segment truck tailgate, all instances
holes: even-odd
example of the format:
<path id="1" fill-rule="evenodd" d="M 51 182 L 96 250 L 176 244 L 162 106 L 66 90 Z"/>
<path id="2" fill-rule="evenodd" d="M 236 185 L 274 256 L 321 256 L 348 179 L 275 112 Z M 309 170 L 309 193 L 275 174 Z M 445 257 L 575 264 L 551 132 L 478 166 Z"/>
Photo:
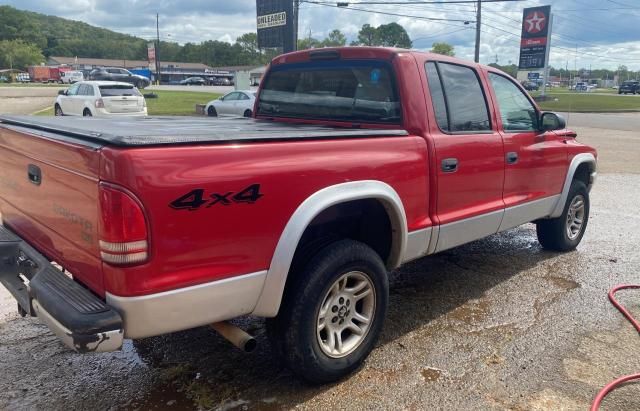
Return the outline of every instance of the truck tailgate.
<path id="1" fill-rule="evenodd" d="M 84 143 L 80 145 L 71 141 L 64 141 L 59 138 L 53 139 L 51 133 L 3 124 L 0 128 L 0 208 L 3 223 L 21 236 L 49 258 L 57 262 L 74 274 L 74 278 L 85 284 L 100 295 L 104 292 L 97 238 L 98 206 L 98 174 L 100 157 L 99 153 L 100 145 Z"/>

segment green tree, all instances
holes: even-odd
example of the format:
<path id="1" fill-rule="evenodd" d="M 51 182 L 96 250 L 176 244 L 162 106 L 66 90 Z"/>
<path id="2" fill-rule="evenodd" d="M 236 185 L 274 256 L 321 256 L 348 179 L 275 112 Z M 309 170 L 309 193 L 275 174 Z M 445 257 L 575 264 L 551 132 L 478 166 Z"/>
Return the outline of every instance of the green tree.
<path id="1" fill-rule="evenodd" d="M 368 24 L 364 24 L 359 32 L 357 41 L 352 42 L 351 45 L 378 46 L 408 48 L 412 48 L 412 42 L 404 28 L 400 25 L 394 22 L 389 24 L 384 24 L 377 27 L 373 27 Z"/>
<path id="2" fill-rule="evenodd" d="M 309 37 L 298 39 L 298 43 L 297 45 L 298 50 L 302 50 L 320 47 L 322 46 L 322 42 L 315 38 L 309 36 Z"/>
<path id="3" fill-rule="evenodd" d="M 454 46 L 449 44 L 445 42 L 436 42 L 438 43 L 433 43 L 432 48 L 430 51 L 433 53 L 450 56 L 455 56 L 454 47 Z"/>
<path id="4" fill-rule="evenodd" d="M 346 43 L 346 38 L 344 34 L 339 30 L 334 28 L 322 42 L 322 45 L 328 47 L 333 47 L 344 46 Z"/>
<path id="5" fill-rule="evenodd" d="M 389 47 L 412 48 L 412 42 L 403 26 L 402 26 L 394 22 L 385 25 L 381 25 L 376 29 L 379 45 Z"/>
<path id="6" fill-rule="evenodd" d="M 506 65 L 503 66 L 496 63 L 490 63 L 489 66 L 496 68 L 503 71 L 515 79 L 517 78 L 518 67 L 514 64 Z"/>
<path id="7" fill-rule="evenodd" d="M 358 45 L 373 46 L 378 45 L 377 34 L 377 29 L 368 24 L 364 24 L 358 34 L 358 38 L 357 42 L 351 44 L 354 45 Z"/>
<path id="8" fill-rule="evenodd" d="M 21 40 L 2 40 L 0 43 L 0 67 L 23 69 L 30 65 L 36 65 L 42 63 L 45 59 L 41 52 L 39 47 L 35 45 L 26 43 Z"/>

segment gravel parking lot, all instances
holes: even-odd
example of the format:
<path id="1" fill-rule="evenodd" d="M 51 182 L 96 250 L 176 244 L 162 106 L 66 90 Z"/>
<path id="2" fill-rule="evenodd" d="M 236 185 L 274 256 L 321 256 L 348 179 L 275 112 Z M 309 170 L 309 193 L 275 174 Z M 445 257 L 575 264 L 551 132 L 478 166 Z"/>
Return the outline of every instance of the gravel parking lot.
<path id="1" fill-rule="evenodd" d="M 586 410 L 599 388 L 617 376 L 640 371 L 639 337 L 607 300 L 606 291 L 615 284 L 640 281 L 640 213 L 640 114 L 570 114 L 570 126 L 578 131 L 580 140 L 598 147 L 600 175 L 592 192 L 591 220 L 579 250 L 564 255 L 541 250 L 531 224 L 411 263 L 391 275 L 390 309 L 382 338 L 361 370 L 340 383 L 316 387 L 303 384 L 276 363 L 264 333 L 264 321 L 248 317 L 237 321 L 258 337 L 259 348 L 251 355 L 241 353 L 207 327 L 139 341 L 127 341 L 122 352 L 82 356 L 71 353 L 36 319 L 21 319 L 15 310 L 15 302 L 0 286 L 0 409 L 260 409 L 437 409 Z M 603 410 L 640 410 L 640 384 L 630 384 L 615 391 L 605 400 Z M 640 292 L 621 293 L 621 300 L 640 318 Z"/>

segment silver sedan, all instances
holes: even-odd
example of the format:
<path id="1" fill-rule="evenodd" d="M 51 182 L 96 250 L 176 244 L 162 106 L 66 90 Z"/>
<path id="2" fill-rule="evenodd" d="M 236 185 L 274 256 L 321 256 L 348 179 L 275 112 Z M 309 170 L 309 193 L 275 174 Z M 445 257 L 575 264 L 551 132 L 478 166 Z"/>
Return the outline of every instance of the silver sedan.
<path id="1" fill-rule="evenodd" d="M 232 91 L 217 99 L 207 103 L 205 110 L 208 116 L 238 116 L 251 117 L 256 96 L 256 92 L 251 90 L 242 90 L 240 91 Z"/>

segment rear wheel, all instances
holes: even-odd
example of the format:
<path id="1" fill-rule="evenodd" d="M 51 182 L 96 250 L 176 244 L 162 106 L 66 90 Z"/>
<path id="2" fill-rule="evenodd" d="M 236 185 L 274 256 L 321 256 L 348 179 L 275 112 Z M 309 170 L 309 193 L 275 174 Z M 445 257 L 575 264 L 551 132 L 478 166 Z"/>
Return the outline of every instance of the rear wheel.
<path id="1" fill-rule="evenodd" d="M 92 115 L 91 111 L 88 109 L 84 109 L 83 113 L 83 117 L 91 117 Z"/>
<path id="2" fill-rule="evenodd" d="M 588 223 L 590 205 L 589 196 L 586 185 L 582 181 L 574 180 L 571 185 L 567 199 L 561 216 L 557 218 L 537 221 L 537 236 L 540 243 L 546 249 L 557 251 L 569 251 L 575 249 L 582 239 Z"/>
<path id="3" fill-rule="evenodd" d="M 213 117 L 217 116 L 217 112 L 215 108 L 216 107 L 210 106 L 209 107 L 207 111 L 207 115 Z"/>
<path id="4" fill-rule="evenodd" d="M 244 117 L 251 117 L 252 113 L 251 110 L 247 109 L 243 114 Z"/>
<path id="5" fill-rule="evenodd" d="M 55 104 L 54 109 L 55 116 L 62 116 L 64 115 L 62 110 L 60 106 L 57 104 Z"/>
<path id="6" fill-rule="evenodd" d="M 365 244 L 351 240 L 343 240 L 333 243 L 320 250 L 295 276 L 287 287 L 278 316 L 268 320 L 267 325 L 272 344 L 287 366 L 299 377 L 313 383 L 323 383 L 337 380 L 358 368 L 373 348 L 382 329 L 388 301 L 388 281 L 385 266 L 378 254 Z"/>

